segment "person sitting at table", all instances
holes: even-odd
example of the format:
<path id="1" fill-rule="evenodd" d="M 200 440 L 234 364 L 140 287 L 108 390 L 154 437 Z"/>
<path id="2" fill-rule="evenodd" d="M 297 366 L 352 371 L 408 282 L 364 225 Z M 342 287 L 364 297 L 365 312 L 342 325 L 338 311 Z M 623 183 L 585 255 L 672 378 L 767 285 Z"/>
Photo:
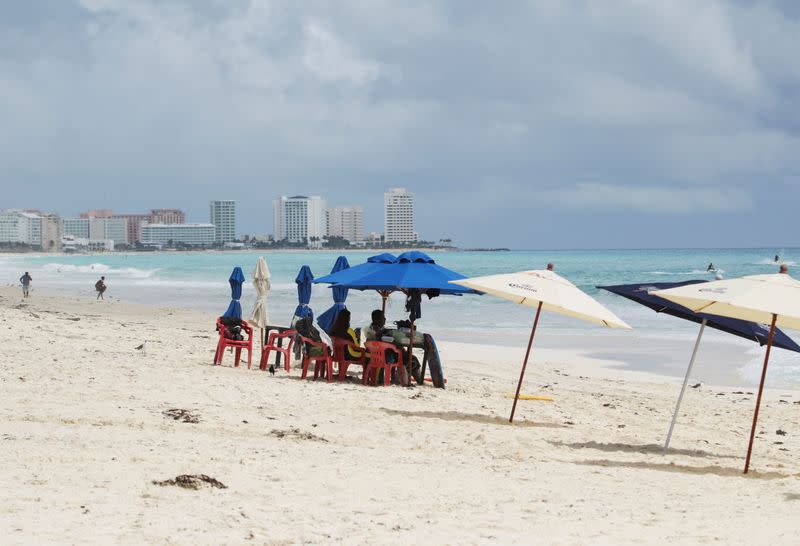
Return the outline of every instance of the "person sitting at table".
<path id="1" fill-rule="evenodd" d="M 302 336 L 315 342 L 322 343 L 323 341 L 320 332 L 313 324 L 313 319 L 310 317 L 304 317 L 297 320 L 294 325 L 294 328 L 300 336 Z M 306 354 L 313 356 L 322 356 L 324 352 L 320 348 L 307 343 L 305 343 Z"/>
<path id="2" fill-rule="evenodd" d="M 330 336 L 349 341 L 356 346 L 360 346 L 355 332 L 350 325 L 351 314 L 348 309 L 343 309 L 338 313 L 330 330 Z M 349 358 L 356 359 L 360 358 L 364 353 L 364 351 L 355 349 L 351 346 L 348 346 L 348 354 Z"/>
<path id="3" fill-rule="evenodd" d="M 384 313 L 382 310 L 377 309 L 371 312 L 371 322 L 363 331 L 364 336 L 367 341 L 382 341 L 383 336 L 388 335 L 385 326 L 386 321 Z"/>

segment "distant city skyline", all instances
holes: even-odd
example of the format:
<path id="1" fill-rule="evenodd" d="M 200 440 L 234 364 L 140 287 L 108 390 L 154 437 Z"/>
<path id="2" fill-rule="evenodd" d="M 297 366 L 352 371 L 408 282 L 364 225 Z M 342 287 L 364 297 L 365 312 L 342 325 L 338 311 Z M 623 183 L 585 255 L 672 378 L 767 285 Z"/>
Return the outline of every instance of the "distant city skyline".
<path id="1" fill-rule="evenodd" d="M 73 217 L 87 207 L 109 207 L 122 212 L 145 211 L 154 205 L 183 208 L 191 222 L 206 222 L 209 200 L 237 199 L 240 234 L 270 232 L 272 199 L 279 195 L 324 195 L 331 206 L 363 205 L 365 232 L 382 231 L 382 194 L 388 187 L 405 186 L 415 193 L 416 230 L 426 239 L 451 238 L 460 246 L 506 246 L 514 248 L 615 248 L 797 246 L 794 226 L 800 195 L 800 11 L 796 1 L 712 0 L 705 2 L 509 2 L 489 5 L 451 0 L 422 3 L 274 3 L 261 0 L 208 0 L 134 1 L 67 0 L 6 3 L 0 23 L 0 47 L 0 170 L 1 208 L 38 208 Z"/>

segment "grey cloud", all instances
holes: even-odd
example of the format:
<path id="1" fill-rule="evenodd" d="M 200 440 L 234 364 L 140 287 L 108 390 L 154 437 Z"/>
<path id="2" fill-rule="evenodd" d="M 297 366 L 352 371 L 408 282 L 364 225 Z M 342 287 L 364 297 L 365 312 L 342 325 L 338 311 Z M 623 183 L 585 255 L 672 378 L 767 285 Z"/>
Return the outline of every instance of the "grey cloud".
<path id="1" fill-rule="evenodd" d="M 0 185 L 28 184 L 45 202 L 13 204 L 77 210 L 90 206 L 141 208 L 160 204 L 187 207 L 202 219 L 206 201 L 228 186 L 255 192 L 242 203 L 243 230 L 264 232 L 270 226 L 269 203 L 274 195 L 297 191 L 326 194 L 331 203 L 362 202 L 367 206 L 368 229 L 379 229 L 381 192 L 390 185 L 405 185 L 418 191 L 423 235 L 446 234 L 468 244 L 513 244 L 523 209 L 548 199 L 550 215 L 568 215 L 570 225 L 606 211 L 641 211 L 647 195 L 693 195 L 696 211 L 715 215 L 735 232 L 753 212 L 768 205 L 776 218 L 791 218 L 787 203 L 800 197 L 792 183 L 800 173 L 800 68 L 794 58 L 800 49 L 800 20 L 793 3 L 761 2 L 620 1 L 597 3 L 565 1 L 483 3 L 470 1 L 420 2 L 186 0 L 15 2 L 0 25 L 0 47 L 0 69 Z M 558 232 L 566 245 L 585 236 L 577 228 Z M 662 208 L 661 216 L 688 214 L 676 203 Z M 494 234 L 481 227 L 476 215 L 493 219 Z M 780 196 L 761 195 L 765 182 L 780 190 Z M 595 205 L 578 211 L 571 203 L 582 200 Z"/>

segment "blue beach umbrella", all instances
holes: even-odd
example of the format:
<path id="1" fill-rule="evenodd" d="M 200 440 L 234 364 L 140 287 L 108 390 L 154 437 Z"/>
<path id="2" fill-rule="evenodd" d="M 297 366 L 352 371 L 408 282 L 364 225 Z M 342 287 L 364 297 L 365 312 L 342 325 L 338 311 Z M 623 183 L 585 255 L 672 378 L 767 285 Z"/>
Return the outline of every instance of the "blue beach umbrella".
<path id="1" fill-rule="evenodd" d="M 300 270 L 295 280 L 297 287 L 299 304 L 295 311 L 295 317 L 300 318 L 309 317 L 313 319 L 313 311 L 309 306 L 312 290 L 312 283 L 314 277 L 308 265 L 303 265 Z"/>
<path id="2" fill-rule="evenodd" d="M 233 270 L 229 278 L 229 283 L 231 287 L 231 296 L 232 300 L 223 316 L 226 317 L 241 319 L 242 313 L 240 300 L 242 293 L 242 285 L 245 279 L 243 272 L 240 266 L 236 266 Z"/>
<path id="3" fill-rule="evenodd" d="M 375 290 L 381 292 L 405 291 L 413 289 L 424 290 L 430 293 L 453 295 L 459 295 L 476 292 L 471 289 L 462 286 L 450 284 L 450 281 L 464 279 L 462 275 L 439 265 L 425 253 L 417 251 L 411 251 L 399 255 L 395 263 L 382 263 L 365 270 L 364 274 L 347 279 L 331 279 L 337 282 L 333 285 L 359 290 Z"/>
<path id="4" fill-rule="evenodd" d="M 397 257 L 388 253 L 384 253 L 378 255 L 369 257 L 366 262 L 353 266 L 343 270 L 336 271 L 332 270 L 331 274 L 315 279 L 313 283 L 334 284 L 348 282 L 365 275 L 384 265 L 397 262 Z"/>
<path id="5" fill-rule="evenodd" d="M 384 253 L 367 258 L 366 262 L 316 279 L 313 283 L 322 283 L 334 285 L 339 284 L 345 285 L 350 282 L 378 269 L 386 265 L 397 263 L 397 257 L 389 253 Z M 385 312 L 386 301 L 391 291 L 378 291 L 382 297 L 383 303 L 383 309 Z"/>
<path id="6" fill-rule="evenodd" d="M 465 276 L 438 265 L 427 254 L 417 251 L 410 251 L 400 255 L 395 262 L 385 263 L 379 261 L 361 270 L 363 274 L 354 277 L 351 272 L 354 268 L 338 274 L 327 276 L 328 282 L 334 281 L 333 287 L 361 290 L 376 290 L 383 296 L 385 305 L 386 297 L 392 292 L 399 291 L 404 292 L 409 298 L 407 307 L 410 313 L 411 325 L 408 353 L 407 366 L 411 365 L 411 351 L 414 339 L 415 322 L 421 315 L 421 299 L 422 293 L 434 298 L 440 294 L 459 295 L 478 292 L 466 287 L 450 284 L 450 281 L 464 279 Z M 346 278 L 345 274 L 353 277 Z"/>
<path id="7" fill-rule="evenodd" d="M 707 282 L 703 280 L 689 280 L 681 282 L 643 283 L 597 287 L 621 296 L 659 312 L 701 324 L 700 328 L 671 423 L 665 443 L 665 449 L 669 448 L 669 444 L 679 410 L 697 353 L 704 330 L 706 326 L 732 334 L 758 343 L 763 346 L 768 343 L 769 333 L 769 327 L 752 322 L 710 314 L 696 313 L 687 308 L 666 299 L 650 294 L 654 291 Z M 779 329 L 775 329 L 773 345 L 791 351 L 800 352 L 800 346 Z"/>
<path id="8" fill-rule="evenodd" d="M 342 287 L 337 285 L 333 285 L 332 292 L 334 302 L 333 306 L 317 317 L 317 323 L 324 331 L 328 332 L 332 326 L 338 313 L 345 308 L 345 302 L 349 291 L 346 287 Z M 350 269 L 348 261 L 344 255 L 337 258 L 337 259 L 331 271 L 331 275 Z"/>

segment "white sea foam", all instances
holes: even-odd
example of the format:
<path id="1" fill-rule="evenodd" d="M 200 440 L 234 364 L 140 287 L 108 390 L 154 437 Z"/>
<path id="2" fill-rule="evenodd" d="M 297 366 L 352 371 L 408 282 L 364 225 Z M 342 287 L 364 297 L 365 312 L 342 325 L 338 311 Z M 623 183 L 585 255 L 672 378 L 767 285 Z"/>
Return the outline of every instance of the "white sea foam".
<path id="1" fill-rule="evenodd" d="M 657 275 L 663 275 L 661 276 L 670 275 L 677 276 L 700 275 L 707 275 L 719 273 L 720 274 L 724 274 L 726 270 L 722 269 L 717 269 L 710 271 L 698 269 L 694 269 L 689 271 L 677 271 L 673 272 L 659 271 L 652 271 L 646 272 L 646 274 Z"/>
<path id="2" fill-rule="evenodd" d="M 777 348 L 773 348 L 770 354 L 770 360 L 768 366 L 768 375 L 767 382 L 771 379 L 780 382 L 797 382 L 800 377 L 800 354 L 790 351 Z M 748 362 L 738 370 L 739 374 L 747 381 L 757 385 L 760 380 L 763 367 L 763 362 L 766 348 L 754 344 L 747 350 Z"/>
<path id="3" fill-rule="evenodd" d="M 124 268 L 114 268 L 102 263 L 94 263 L 86 265 L 78 265 L 54 262 L 50 262 L 41 266 L 41 271 L 49 273 L 68 274 L 74 273 L 101 274 L 114 274 L 122 277 L 143 279 L 152 277 L 159 269 L 153 269 L 148 270 L 130 267 Z"/>

